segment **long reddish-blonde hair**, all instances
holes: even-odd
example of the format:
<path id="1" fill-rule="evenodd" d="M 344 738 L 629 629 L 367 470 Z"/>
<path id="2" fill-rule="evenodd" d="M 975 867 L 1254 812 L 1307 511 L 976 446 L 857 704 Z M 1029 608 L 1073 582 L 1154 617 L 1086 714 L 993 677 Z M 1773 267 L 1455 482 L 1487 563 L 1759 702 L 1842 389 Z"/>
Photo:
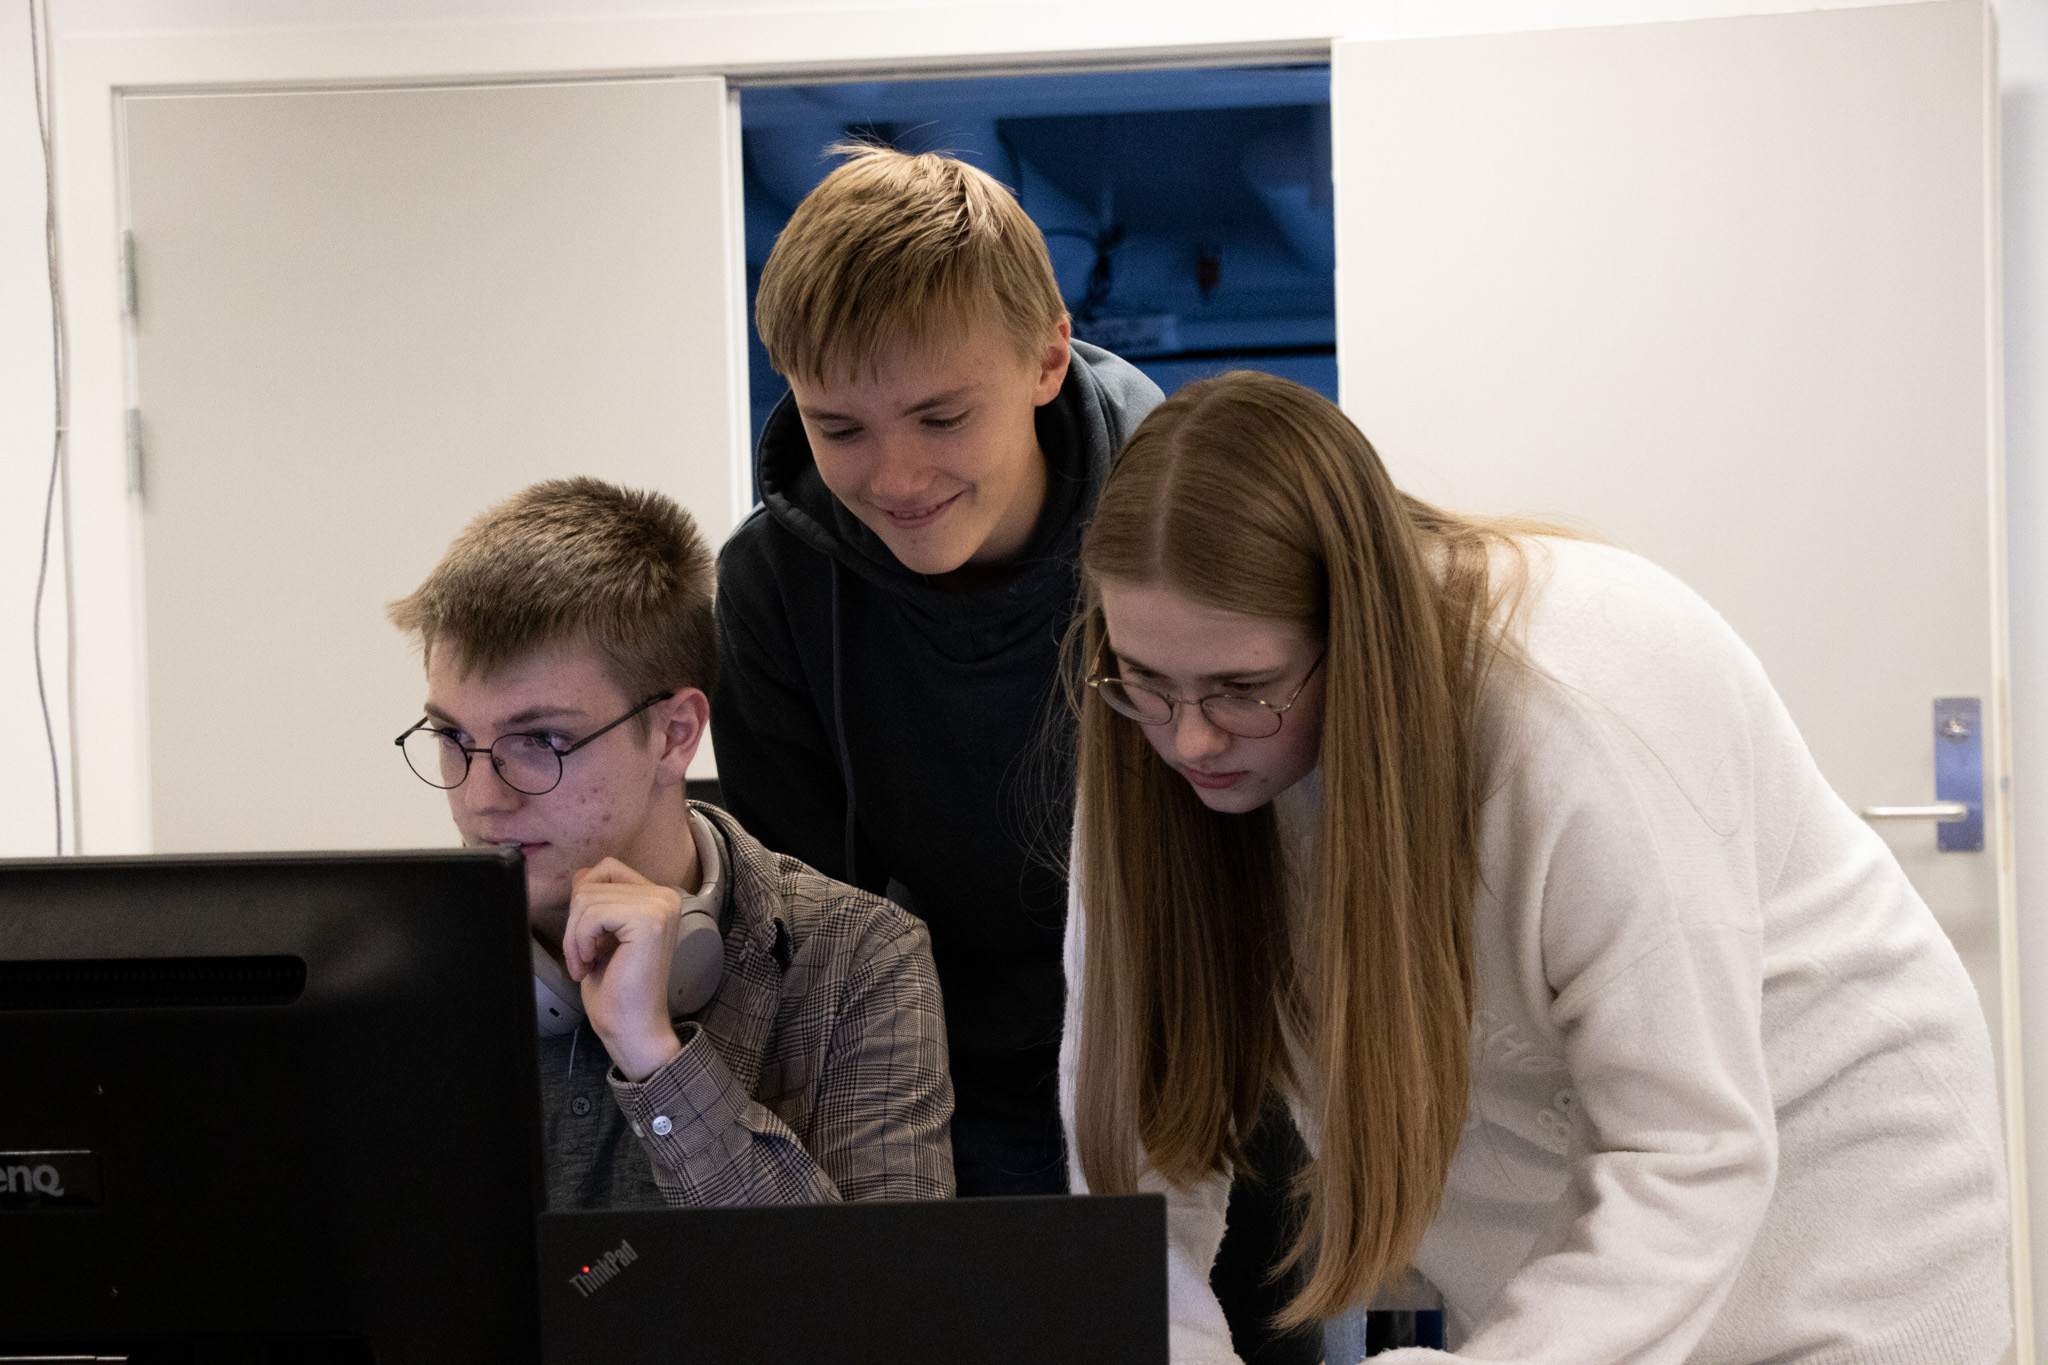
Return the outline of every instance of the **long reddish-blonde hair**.
<path id="1" fill-rule="evenodd" d="M 1323 800 L 1305 943 L 1289 943 L 1285 870 L 1271 806 L 1241 816 L 1211 812 L 1150 748 L 1138 725 L 1069 683 L 1079 718 L 1077 851 L 1087 923 L 1077 1120 L 1078 1160 L 1093 1191 L 1130 1192 L 1144 1163 L 1178 1185 L 1244 1163 L 1244 1144 L 1271 1092 L 1294 1094 L 1319 1129 L 1320 1149 L 1296 1189 L 1303 1222 L 1290 1259 L 1314 1267 L 1282 1324 L 1335 1315 L 1404 1270 L 1436 1208 L 1465 1117 L 1474 980 L 1470 912 L 1477 876 L 1478 783 L 1472 741 L 1476 695 L 1498 646 L 1497 616 L 1520 591 L 1521 573 L 1490 573 L 1490 560 L 1522 565 L 1515 532 L 1538 528 L 1456 517 L 1397 491 L 1366 438 L 1325 398 L 1272 375 L 1239 371 L 1183 388 L 1145 420 L 1119 458 L 1082 543 L 1085 608 L 1069 638 L 1070 680 L 1106 654 L 1101 583 L 1167 587 L 1209 607 L 1300 623 L 1324 641 Z M 1297 1075 L 1284 1032 L 1292 1028 L 1308 1075 Z"/>

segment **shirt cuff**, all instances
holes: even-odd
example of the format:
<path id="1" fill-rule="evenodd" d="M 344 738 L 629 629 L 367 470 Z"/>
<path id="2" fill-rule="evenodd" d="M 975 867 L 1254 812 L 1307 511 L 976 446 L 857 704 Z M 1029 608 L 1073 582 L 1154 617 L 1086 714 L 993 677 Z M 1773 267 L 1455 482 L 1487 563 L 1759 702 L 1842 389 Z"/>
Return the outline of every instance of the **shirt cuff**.
<path id="1" fill-rule="evenodd" d="M 614 1066 L 606 1078 L 635 1135 L 653 1151 L 666 1148 L 679 1160 L 719 1147 L 721 1135 L 738 1123 L 747 1097 L 699 1024 L 687 1020 L 676 1027 L 681 1052 L 641 1082 L 628 1081 Z"/>

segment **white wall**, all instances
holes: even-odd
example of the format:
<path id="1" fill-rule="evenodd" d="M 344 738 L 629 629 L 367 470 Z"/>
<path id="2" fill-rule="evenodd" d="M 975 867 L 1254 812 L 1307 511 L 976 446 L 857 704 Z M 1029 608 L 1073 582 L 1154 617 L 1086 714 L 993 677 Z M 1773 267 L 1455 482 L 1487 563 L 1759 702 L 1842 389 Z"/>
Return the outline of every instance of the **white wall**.
<path id="1" fill-rule="evenodd" d="M 30 90 L 28 0 L 0 0 L 0 732 L 9 738 L 0 767 L 0 856 L 48 852 L 53 845 L 49 767 L 43 746 L 28 632 L 50 437 L 49 331 L 42 242 L 42 176 Z M 2048 386 L 2030 384 L 2030 375 L 2048 372 L 2048 0 L 2005 0 L 2002 34 L 2007 93 L 2007 235 L 2014 661 L 2022 920 L 2036 903 L 2048 914 L 2048 865 L 2048 820 L 2048 775 L 2029 788 L 2027 773 L 2048 774 L 2048 538 Z M 504 21 L 600 13 L 631 18 L 732 12 L 734 0 L 617 0 L 582 6 L 567 0 L 305 0 L 283 7 L 270 0 L 54 0 L 57 33 L 219 32 L 288 27 L 314 45 L 328 26 L 401 22 L 502 25 Z M 1805 8 L 1815 0 L 1556 0 L 1532 6 L 1491 0 L 1380 0 L 1346 4 L 1277 0 L 1263 8 L 1274 35 L 1345 31 L 1415 32 L 1609 20 L 1717 8 Z M 1226 25 L 1206 12 L 1245 8 L 1197 0 L 1172 7 L 1176 21 L 1160 38 L 1183 40 L 1209 26 L 1250 38 L 1242 17 Z M 64 627 L 61 575 L 45 613 L 46 662 L 62 727 Z M 875 0 L 758 0 L 748 8 L 845 13 L 871 7 Z M 1005 0 L 897 0 L 895 9 L 949 10 L 954 20 Z M 2048 1120 L 2048 1002 L 2043 1002 L 2042 1045 L 2032 1050 L 2042 1076 L 2031 1089 L 2042 1118 Z M 2048 980 L 2048 932 L 2029 945 L 2028 980 Z"/>
<path id="2" fill-rule="evenodd" d="M 52 344 L 44 243 L 44 181 L 33 94 L 28 0 L 0 0 L 0 731 L 7 739 L 0 751 L 0 856 L 46 855 L 56 851 L 52 777 L 37 698 L 30 630 L 53 428 Z M 62 541 L 53 545 L 52 580 L 44 617 L 46 677 L 60 728 L 65 691 Z M 60 757 L 68 754 L 68 738 L 59 728 Z"/>

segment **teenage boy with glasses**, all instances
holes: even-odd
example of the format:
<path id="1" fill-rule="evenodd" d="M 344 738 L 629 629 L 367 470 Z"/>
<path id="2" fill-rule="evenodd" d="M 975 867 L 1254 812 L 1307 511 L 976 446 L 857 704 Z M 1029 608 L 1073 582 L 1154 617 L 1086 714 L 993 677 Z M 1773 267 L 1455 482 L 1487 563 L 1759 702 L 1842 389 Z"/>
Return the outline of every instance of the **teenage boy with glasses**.
<path id="1" fill-rule="evenodd" d="M 1059 689 L 1059 644 L 1076 605 L 1078 537 L 1118 449 L 1162 394 L 1141 372 L 1108 352 L 1074 340 L 1041 234 L 1006 188 L 954 158 L 858 147 L 802 202 L 779 237 L 759 280 L 755 320 L 770 361 L 791 387 L 767 420 L 756 456 L 760 506 L 733 534 L 720 554 L 720 679 L 712 706 L 725 802 L 769 846 L 904 905 L 928 923 L 944 993 L 957 1102 L 952 1145 L 961 1195 L 1065 1193 L 1068 1179 L 1055 1095 L 1063 1000 L 1064 858 L 1072 820 L 1071 730 Z M 1268 1245 L 1225 1247 L 1249 1292 L 1224 1298 L 1250 1344 L 1285 1296 L 1261 1284 L 1287 1238 L 1274 1202 L 1285 1185 L 1285 1155 L 1265 1162 Z M 1233 1211 L 1235 1229 L 1261 1222 Z"/>
<path id="2" fill-rule="evenodd" d="M 548 1205 L 563 1208 L 944 1198 L 954 1191 L 947 1127 L 952 1101 L 938 985 L 925 928 L 897 907 L 766 850 L 724 811 L 685 800 L 684 777 L 705 731 L 714 663 L 712 558 L 689 517 L 666 498 L 578 478 L 535 485 L 475 520 L 417 592 L 390 608 L 394 623 L 423 642 L 427 684 L 426 716 L 397 740 L 415 774 L 444 791 L 465 844 L 516 846 L 525 858 L 530 920 L 568 1027 L 539 1040 Z M 679 1003 L 671 973 L 690 959 L 678 944 L 694 927 L 704 947 L 694 999 Z"/>

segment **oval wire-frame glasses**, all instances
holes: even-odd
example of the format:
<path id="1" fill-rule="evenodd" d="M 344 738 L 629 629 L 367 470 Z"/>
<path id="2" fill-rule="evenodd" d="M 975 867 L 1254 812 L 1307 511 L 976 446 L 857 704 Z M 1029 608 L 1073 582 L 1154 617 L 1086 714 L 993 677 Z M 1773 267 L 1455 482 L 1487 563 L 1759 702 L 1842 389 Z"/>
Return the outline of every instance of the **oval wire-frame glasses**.
<path id="1" fill-rule="evenodd" d="M 1180 705 L 1198 705 L 1206 719 L 1216 728 L 1234 736 L 1257 739 L 1271 737 L 1282 728 L 1284 714 L 1292 708 L 1327 655 L 1320 652 L 1301 682 L 1279 706 L 1261 699 L 1220 692 L 1193 699 L 1172 696 L 1116 676 L 1104 676 L 1098 667 L 1088 683 L 1111 709 L 1139 723 L 1154 726 L 1171 723 Z"/>
<path id="2" fill-rule="evenodd" d="M 502 734 L 487 747 L 462 745 L 453 730 L 435 727 L 431 717 L 425 717 L 394 739 L 412 771 L 423 781 L 441 790 L 452 790 L 466 780 L 473 757 L 488 754 L 498 774 L 508 787 L 525 795 L 543 795 L 553 790 L 562 780 L 564 759 L 651 707 L 676 695 L 672 692 L 649 697 L 627 713 L 572 744 L 556 749 L 553 736 L 541 731 Z"/>

